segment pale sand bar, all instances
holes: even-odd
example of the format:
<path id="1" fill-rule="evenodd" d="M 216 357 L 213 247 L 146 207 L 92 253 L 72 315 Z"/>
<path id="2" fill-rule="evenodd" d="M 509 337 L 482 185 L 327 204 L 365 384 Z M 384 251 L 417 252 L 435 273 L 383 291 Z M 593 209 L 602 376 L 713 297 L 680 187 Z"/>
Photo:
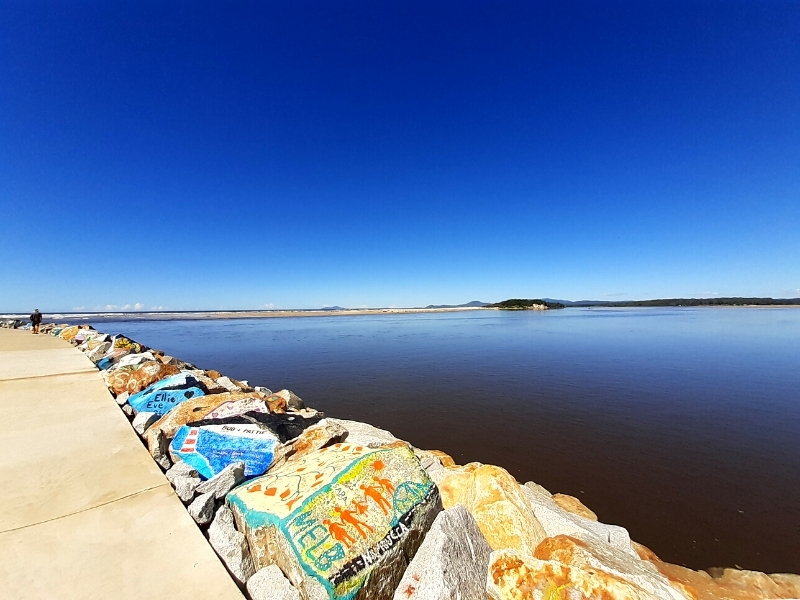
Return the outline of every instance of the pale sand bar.
<path id="1" fill-rule="evenodd" d="M 0 598 L 29 599 L 115 598 L 226 599 L 240 600 L 244 598 L 108 392 L 100 374 L 83 354 L 59 338 L 0 328 L 0 560 Z"/>

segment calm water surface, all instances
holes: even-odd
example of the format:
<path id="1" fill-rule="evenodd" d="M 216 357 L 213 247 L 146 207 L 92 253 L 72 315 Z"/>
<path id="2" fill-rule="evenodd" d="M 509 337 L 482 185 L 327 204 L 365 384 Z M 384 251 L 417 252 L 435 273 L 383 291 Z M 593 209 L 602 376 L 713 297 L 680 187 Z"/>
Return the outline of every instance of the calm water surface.
<path id="1" fill-rule="evenodd" d="M 521 482 L 533 480 L 552 491 L 576 495 L 605 522 L 621 524 L 664 559 L 695 568 L 733 565 L 770 572 L 800 572 L 800 309 L 690 308 L 682 309 L 569 309 L 539 313 L 483 311 L 469 313 L 187 321 L 96 322 L 101 331 L 119 332 L 188 361 L 274 390 L 289 387 L 314 407 L 336 417 L 362 420 L 384 428 L 419 447 L 446 451 L 460 463 L 478 461 L 504 466 Z"/>

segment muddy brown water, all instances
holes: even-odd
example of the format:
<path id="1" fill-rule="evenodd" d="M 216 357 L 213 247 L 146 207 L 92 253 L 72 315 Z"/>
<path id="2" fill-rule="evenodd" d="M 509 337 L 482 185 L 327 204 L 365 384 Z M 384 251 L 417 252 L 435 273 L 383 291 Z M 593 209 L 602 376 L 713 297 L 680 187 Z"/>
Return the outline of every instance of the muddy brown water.
<path id="1" fill-rule="evenodd" d="M 275 390 L 287 387 L 330 416 L 361 420 L 384 428 L 422 448 L 444 450 L 461 463 L 473 461 L 502 465 L 522 482 L 533 480 L 552 491 L 576 495 L 605 522 L 622 525 L 665 560 L 695 568 L 738 566 L 768 572 L 800 572 L 800 309 L 752 308 L 675 308 L 667 309 L 570 309 L 542 312 L 496 312 L 340 317 L 312 317 L 200 321 L 92 321 L 99 330 L 121 333 L 201 366 Z"/>

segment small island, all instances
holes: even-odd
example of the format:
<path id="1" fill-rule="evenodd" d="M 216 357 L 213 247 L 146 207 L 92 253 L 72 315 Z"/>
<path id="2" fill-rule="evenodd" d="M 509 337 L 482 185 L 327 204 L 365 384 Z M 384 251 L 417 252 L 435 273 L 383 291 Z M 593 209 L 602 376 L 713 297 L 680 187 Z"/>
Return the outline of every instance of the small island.
<path id="1" fill-rule="evenodd" d="M 549 302 L 542 299 L 510 299 L 493 304 L 490 304 L 486 307 L 504 310 L 537 310 L 560 309 L 565 308 L 564 304 L 557 302 Z"/>

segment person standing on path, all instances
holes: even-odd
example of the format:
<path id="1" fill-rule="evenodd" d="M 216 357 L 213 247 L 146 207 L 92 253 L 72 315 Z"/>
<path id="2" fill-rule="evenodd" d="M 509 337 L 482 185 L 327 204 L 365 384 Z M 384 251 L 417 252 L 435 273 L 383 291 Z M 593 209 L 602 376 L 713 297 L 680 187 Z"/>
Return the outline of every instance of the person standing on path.
<path id="1" fill-rule="evenodd" d="M 42 320 L 42 316 L 38 308 L 31 314 L 30 318 L 32 325 L 33 330 L 33 334 L 39 334 L 39 326 Z"/>

